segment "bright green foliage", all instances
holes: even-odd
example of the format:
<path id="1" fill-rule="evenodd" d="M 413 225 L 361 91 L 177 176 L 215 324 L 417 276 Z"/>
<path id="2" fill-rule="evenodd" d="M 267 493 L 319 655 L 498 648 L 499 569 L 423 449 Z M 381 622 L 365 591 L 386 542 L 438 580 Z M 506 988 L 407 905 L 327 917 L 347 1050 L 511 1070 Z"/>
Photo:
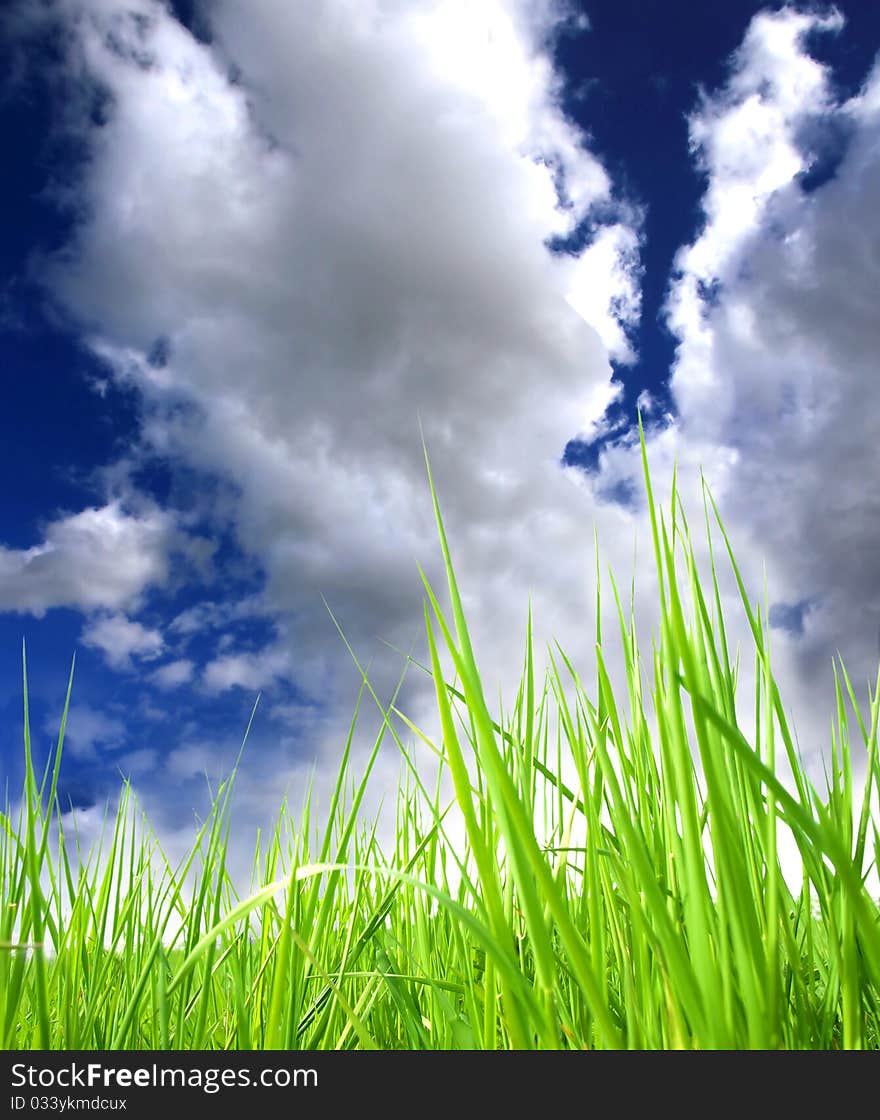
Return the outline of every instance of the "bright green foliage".
<path id="1" fill-rule="evenodd" d="M 616 694 L 607 665 L 608 638 L 597 631 L 597 678 L 589 688 L 561 650 L 552 650 L 548 675 L 537 680 L 529 616 L 521 686 L 511 713 L 493 716 L 480 680 L 435 495 L 451 612 L 446 616 L 427 580 L 425 619 L 441 740 L 433 742 L 391 703 L 361 778 L 352 774 L 351 754 L 358 714 L 365 700 L 378 702 L 365 672 L 329 811 L 316 829 L 309 798 L 297 818 L 283 805 L 273 833 L 258 840 L 251 891 L 242 898 L 227 869 L 232 779 L 221 788 L 186 860 L 173 868 L 125 789 L 101 850 L 86 855 L 63 827 L 56 793 L 63 738 L 42 779 L 34 771 L 25 702 L 25 784 L 17 814 L 0 816 L 0 1046 L 19 1049 L 397 1048 L 877 1048 L 880 1043 L 880 907 L 865 885 L 880 844 L 875 806 L 880 780 L 877 689 L 863 715 L 842 665 L 835 671 L 837 703 L 829 755 L 828 789 L 820 795 L 806 778 L 770 667 L 765 618 L 749 601 L 717 512 L 707 494 L 706 528 L 719 527 L 754 639 L 756 732 L 749 741 L 737 724 L 736 667 L 728 649 L 714 559 L 708 584 L 700 579 L 686 519 L 674 489 L 670 509 L 657 508 L 644 461 L 662 620 L 647 666 L 612 580 L 627 682 Z M 394 845 L 382 845 L 362 809 L 367 783 L 380 750 L 402 754 Z M 803 867 L 800 886 L 792 890 L 780 866 L 779 836 L 792 835 Z M 414 759 L 429 747 L 440 762 L 429 783 Z M 857 804 L 854 763 L 866 778 Z"/>

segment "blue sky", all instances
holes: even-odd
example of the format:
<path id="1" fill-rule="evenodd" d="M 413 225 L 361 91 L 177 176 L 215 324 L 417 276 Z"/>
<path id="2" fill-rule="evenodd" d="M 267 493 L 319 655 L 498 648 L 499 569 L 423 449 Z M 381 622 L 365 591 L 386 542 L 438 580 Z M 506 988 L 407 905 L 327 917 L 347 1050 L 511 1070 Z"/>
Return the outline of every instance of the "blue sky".
<path id="1" fill-rule="evenodd" d="M 180 828 L 234 755 L 258 691 L 263 695 L 242 780 L 245 808 L 256 820 L 315 767 L 331 772 L 358 683 L 321 598 L 323 594 L 386 692 L 401 664 L 386 644 L 419 649 L 421 599 L 415 564 L 437 567 L 417 429 L 422 418 L 482 649 L 500 680 L 509 677 L 529 595 L 543 630 L 587 658 L 593 525 L 614 568 L 629 573 L 634 542 L 645 534 L 632 425 L 641 402 L 659 476 L 678 463 L 694 495 L 704 467 L 756 589 L 767 571 L 781 677 L 807 738 L 823 716 L 830 657 L 840 648 L 861 681 L 877 657 L 877 387 L 880 143 L 880 9 L 856 1 L 830 6 L 630 0 L 563 5 L 541 0 L 280 3 L 158 3 L 153 0 L 23 0 L 4 17 L 0 131 L 7 154 L 0 235 L 0 350 L 5 378 L 0 424 L 0 762 L 13 790 L 21 772 L 21 639 L 26 639 L 34 732 L 44 754 L 58 721 L 71 655 L 78 657 L 63 794 L 82 808 L 99 804 L 129 774 L 161 827 Z M 416 681 L 407 695 L 417 715 L 427 702 Z M 650 579 L 638 583 L 650 634 Z"/>

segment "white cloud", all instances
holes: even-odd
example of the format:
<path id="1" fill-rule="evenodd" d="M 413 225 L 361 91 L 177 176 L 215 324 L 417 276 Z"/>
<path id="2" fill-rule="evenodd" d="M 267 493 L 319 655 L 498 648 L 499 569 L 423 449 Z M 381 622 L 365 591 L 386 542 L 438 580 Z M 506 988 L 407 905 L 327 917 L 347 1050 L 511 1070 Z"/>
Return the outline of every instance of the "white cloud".
<path id="1" fill-rule="evenodd" d="M 641 224 L 641 216 L 633 212 L 632 225 L 616 224 L 601 228 L 592 242 L 580 255 L 568 257 L 569 278 L 566 298 L 571 306 L 588 322 L 594 326 L 612 358 L 623 363 L 633 362 L 636 357 L 626 333 L 627 329 L 634 329 L 638 326 L 641 308 L 641 291 L 640 242 L 636 226 Z"/>
<path id="2" fill-rule="evenodd" d="M 202 679 L 205 687 L 211 692 L 220 692 L 235 687 L 256 691 L 266 687 L 278 680 L 290 676 L 293 669 L 290 653 L 286 649 L 270 647 L 257 653 L 236 653 L 224 655 L 212 661 L 205 667 Z"/>
<path id="3" fill-rule="evenodd" d="M 176 634 L 187 637 L 200 632 L 203 628 L 213 623 L 214 612 L 208 605 L 198 604 L 196 606 L 187 608 L 174 617 L 167 628 Z"/>
<path id="4" fill-rule="evenodd" d="M 754 18 L 734 59 L 734 71 L 726 87 L 712 95 L 705 95 L 700 109 L 690 120 L 691 147 L 709 180 L 703 201 L 705 225 L 696 241 L 679 252 L 676 263 L 681 274 L 672 291 L 668 309 L 669 325 L 682 339 L 672 385 L 681 410 L 711 420 L 723 413 L 723 403 L 738 379 L 722 376 L 713 359 L 714 336 L 708 313 L 713 298 L 730 285 L 745 266 L 756 237 L 765 238 L 771 231 L 775 215 L 800 197 L 795 178 L 808 164 L 797 140 L 804 124 L 832 108 L 826 69 L 804 52 L 802 44 L 807 31 L 834 31 L 839 25 L 839 16 L 823 18 L 785 10 L 778 14 L 761 13 Z M 745 313 L 740 316 L 741 333 L 749 333 Z"/>
<path id="5" fill-rule="evenodd" d="M 168 553 L 173 537 L 171 517 L 154 507 L 147 508 L 138 513 L 128 513 L 117 500 L 102 507 L 91 508 L 59 518 L 46 526 L 42 543 L 27 549 L 10 549 L 0 546 L 0 610 L 27 612 L 40 616 L 52 607 L 65 606 L 89 610 L 97 608 L 117 609 L 135 604 L 143 591 L 152 584 L 162 584 L 167 578 Z"/>
<path id="6" fill-rule="evenodd" d="M 151 678 L 161 689 L 170 689 L 178 687 L 191 681 L 194 674 L 194 663 L 188 659 L 178 659 L 163 665 L 151 674 Z"/>
<path id="7" fill-rule="evenodd" d="M 151 407 L 145 437 L 173 457 L 232 480 L 238 490 L 228 509 L 241 545 L 268 576 L 264 605 L 291 622 L 282 647 L 218 658 L 204 673 L 208 688 L 257 687 L 286 672 L 309 692 L 332 687 L 333 668 L 347 658 L 319 596 L 324 593 L 357 649 L 371 653 L 379 636 L 407 649 L 421 630 L 417 560 L 436 572 L 436 549 L 417 422 L 421 418 L 457 551 L 480 585 L 488 633 L 522 622 L 528 590 L 547 589 L 549 624 L 572 615 L 591 541 L 593 498 L 558 462 L 568 439 L 596 424 L 613 394 L 607 354 L 599 338 L 565 300 L 570 294 L 614 347 L 626 346 L 610 306 L 628 324 L 637 307 L 637 233 L 625 220 L 597 232 L 593 251 L 580 260 L 551 254 L 544 244 L 611 203 L 609 177 L 559 108 L 560 81 L 544 48 L 563 12 L 556 4 L 367 3 L 220 3 L 211 10 L 218 43 L 206 48 L 148 0 L 126 5 L 152 22 L 124 21 L 117 4 L 65 3 L 80 15 L 77 40 L 86 66 L 114 95 L 110 120 L 85 135 L 92 151 L 78 236 L 48 274 L 57 297 L 93 329 L 94 343 L 125 379 L 141 387 Z M 159 336 L 168 341 L 169 362 L 158 371 L 142 359 Z"/>
<path id="8" fill-rule="evenodd" d="M 261 596 L 256 594 L 230 597 L 221 602 L 217 601 L 203 601 L 186 608 L 176 615 L 168 625 L 167 629 L 181 641 L 186 642 L 198 636 L 222 629 L 237 621 L 266 617 L 272 614 Z"/>
<path id="9" fill-rule="evenodd" d="M 155 629 L 148 629 L 141 624 L 120 614 L 98 616 L 89 621 L 82 634 L 82 640 L 85 645 L 102 650 L 107 664 L 116 669 L 132 669 L 132 657 L 148 661 L 160 656 L 164 648 L 164 642 L 161 633 Z"/>

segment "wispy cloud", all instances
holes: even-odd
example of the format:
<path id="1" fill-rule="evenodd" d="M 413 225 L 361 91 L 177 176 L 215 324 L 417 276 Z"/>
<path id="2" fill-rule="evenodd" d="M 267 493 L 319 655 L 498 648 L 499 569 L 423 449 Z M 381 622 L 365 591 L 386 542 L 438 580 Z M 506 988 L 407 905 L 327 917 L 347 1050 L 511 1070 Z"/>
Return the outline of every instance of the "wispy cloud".
<path id="1" fill-rule="evenodd" d="M 119 614 L 110 614 L 92 618 L 83 630 L 82 641 L 87 646 L 101 650 L 108 665 L 116 669 L 132 669 L 132 658 L 145 661 L 150 661 L 160 656 L 164 648 L 164 642 L 161 633 L 156 629 L 144 627 L 141 623 Z"/>
<path id="2" fill-rule="evenodd" d="M 172 517 L 155 507 L 148 507 L 137 513 L 128 513 L 117 500 L 102 507 L 88 509 L 61 517 L 47 524 L 42 542 L 27 549 L 10 549 L 0 546 L 0 609 L 41 615 L 53 607 L 66 606 L 89 610 L 96 608 L 118 609 L 135 603 L 143 591 L 151 585 L 163 583 L 167 577 L 168 553 L 173 542 Z"/>
<path id="3" fill-rule="evenodd" d="M 218 692 L 235 687 L 256 691 L 267 686 L 282 678 L 290 678 L 294 671 L 289 650 L 270 647 L 257 653 L 238 653 L 226 654 L 210 662 L 205 668 L 202 679 L 205 687 L 212 692 Z"/>
<path id="4" fill-rule="evenodd" d="M 193 679 L 194 671 L 194 663 L 188 659 L 177 659 L 162 666 L 151 674 L 151 678 L 161 689 L 169 689 L 176 688 L 188 683 Z"/>

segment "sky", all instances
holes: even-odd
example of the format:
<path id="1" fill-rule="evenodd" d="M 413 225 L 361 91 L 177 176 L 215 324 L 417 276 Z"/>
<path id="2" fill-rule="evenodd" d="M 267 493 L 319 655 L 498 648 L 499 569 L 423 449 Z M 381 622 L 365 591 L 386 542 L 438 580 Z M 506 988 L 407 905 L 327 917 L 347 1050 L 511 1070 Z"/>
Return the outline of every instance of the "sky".
<path id="1" fill-rule="evenodd" d="M 486 683 L 503 689 L 516 679 L 530 600 L 540 641 L 558 640 L 589 676 L 595 595 L 594 531 L 606 566 L 633 589 L 647 643 L 657 623 L 637 435 L 640 409 L 656 484 L 666 493 L 676 464 L 686 504 L 698 520 L 702 469 L 721 510 L 751 593 L 767 596 L 776 670 L 805 752 L 818 766 L 831 715 L 831 658 L 842 655 L 862 697 L 876 672 L 880 618 L 878 473 L 880 230 L 880 8 L 861 0 L 833 6 L 684 0 L 311 0 L 292 6 L 284 0 L 12 0 L 0 18 L 0 139 L 5 149 L 0 236 L 0 778 L 13 792 L 21 778 L 22 641 L 25 645 L 35 751 L 44 759 L 56 737 L 71 660 L 77 655 L 61 795 L 87 819 L 129 778 L 161 833 L 185 838 L 212 782 L 230 768 L 258 693 L 260 700 L 236 790 L 245 823 L 271 819 L 285 790 L 296 800 L 314 773 L 318 791 L 334 774 L 360 681 L 333 618 L 387 697 L 409 652 L 424 653 L 420 567 L 440 585 L 439 556 L 422 453 L 423 431 Z M 408 712 L 430 725 L 427 682 L 411 672 L 401 693 Z M 732 640 L 749 644 L 731 579 L 721 577 Z M 390 749 L 376 780 L 390 788 L 399 764 Z"/>

